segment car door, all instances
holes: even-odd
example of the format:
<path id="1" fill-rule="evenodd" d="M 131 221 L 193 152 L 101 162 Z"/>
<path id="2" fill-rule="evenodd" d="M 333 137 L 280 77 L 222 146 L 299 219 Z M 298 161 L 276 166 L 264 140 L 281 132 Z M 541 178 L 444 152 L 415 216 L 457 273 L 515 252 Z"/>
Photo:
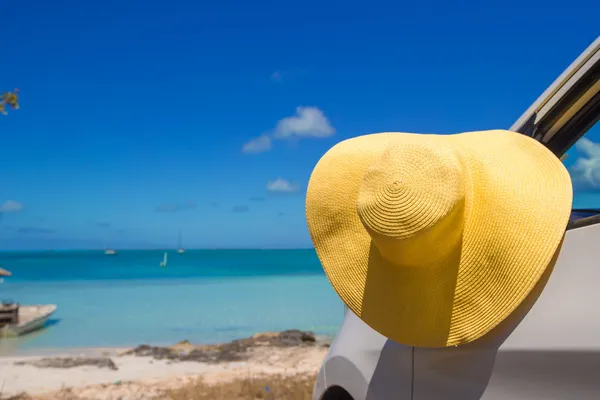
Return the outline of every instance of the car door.
<path id="1" fill-rule="evenodd" d="M 441 349 L 414 349 L 414 363 L 413 400 L 453 399 L 518 400 L 600 399 L 600 122 L 600 36 L 572 64 L 532 105 L 511 128 L 540 141 L 561 158 L 571 175 L 574 193 L 573 211 L 555 268 L 547 272 L 526 300 L 506 321 L 480 340 L 463 346 Z"/>

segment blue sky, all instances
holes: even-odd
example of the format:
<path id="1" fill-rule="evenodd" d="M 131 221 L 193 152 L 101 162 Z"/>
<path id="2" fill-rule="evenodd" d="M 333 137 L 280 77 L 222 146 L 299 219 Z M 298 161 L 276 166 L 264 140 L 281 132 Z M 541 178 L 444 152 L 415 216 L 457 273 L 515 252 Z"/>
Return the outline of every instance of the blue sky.
<path id="1" fill-rule="evenodd" d="M 178 230 L 183 231 L 185 247 L 310 247 L 304 214 L 304 191 L 313 166 L 327 149 L 344 138 L 380 131 L 452 133 L 471 130 L 507 128 L 598 34 L 598 2 L 578 3 L 577 10 L 565 9 L 564 2 L 504 1 L 492 6 L 469 0 L 460 5 L 447 2 L 345 2 L 307 1 L 294 3 L 262 1 L 243 2 L 137 1 L 23 1 L 3 2 L 1 90 L 21 89 L 21 109 L 0 117 L 0 248 L 75 248 L 176 246 Z M 586 192 L 586 202 L 592 202 L 599 183 Z"/>

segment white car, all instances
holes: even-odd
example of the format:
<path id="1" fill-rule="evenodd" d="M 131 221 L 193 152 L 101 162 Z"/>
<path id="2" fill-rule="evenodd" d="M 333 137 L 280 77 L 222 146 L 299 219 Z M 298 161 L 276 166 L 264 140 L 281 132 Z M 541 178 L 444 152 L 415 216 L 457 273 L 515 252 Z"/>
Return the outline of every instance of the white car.
<path id="1" fill-rule="evenodd" d="M 533 400 L 565 400 L 600 399 L 600 252 L 600 209 L 573 209 L 564 243 L 554 270 L 545 276 L 524 303 L 505 321 L 490 333 L 477 341 L 456 347 L 438 349 L 416 348 L 394 342 L 379 334 L 346 309 L 344 322 L 325 359 L 314 387 L 313 400 Z M 542 142 L 559 157 L 563 157 L 573 145 L 592 129 L 600 136 L 600 123 L 593 128 L 600 118 L 600 36 L 558 78 L 517 121 L 510 129 L 532 137 Z M 597 182 L 597 193 L 600 200 L 600 146 L 584 138 L 578 147 L 589 156 L 577 164 L 576 169 L 589 182 Z M 580 200 L 575 189 L 575 204 Z"/>

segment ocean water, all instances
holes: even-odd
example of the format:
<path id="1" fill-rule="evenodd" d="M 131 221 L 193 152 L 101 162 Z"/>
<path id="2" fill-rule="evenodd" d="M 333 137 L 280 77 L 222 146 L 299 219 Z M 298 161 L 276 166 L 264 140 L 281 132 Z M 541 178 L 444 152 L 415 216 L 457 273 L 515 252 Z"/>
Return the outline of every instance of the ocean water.
<path id="1" fill-rule="evenodd" d="M 160 268 L 164 251 L 123 251 L 115 256 L 105 256 L 102 251 L 0 253 L 0 265 L 14 273 L 0 287 L 0 300 L 12 300 L 24 304 L 56 303 L 58 308 L 45 329 L 21 338 L 0 340 L 0 355 L 52 349 L 135 346 L 141 344 L 170 344 L 186 339 L 196 343 L 215 343 L 248 336 L 257 332 L 290 329 L 311 330 L 320 335 L 334 335 L 340 327 L 343 317 L 343 306 L 324 275 L 314 250 L 189 250 L 182 255 L 169 251 L 167 268 Z"/>

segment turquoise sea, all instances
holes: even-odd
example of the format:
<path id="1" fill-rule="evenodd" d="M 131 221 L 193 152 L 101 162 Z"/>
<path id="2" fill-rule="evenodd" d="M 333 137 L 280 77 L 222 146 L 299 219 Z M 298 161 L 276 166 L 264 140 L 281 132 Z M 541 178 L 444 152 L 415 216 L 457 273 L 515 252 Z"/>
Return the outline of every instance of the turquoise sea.
<path id="1" fill-rule="evenodd" d="M 343 306 L 324 275 L 314 250 L 189 250 L 182 254 L 169 250 L 167 268 L 159 267 L 164 251 L 121 251 L 115 256 L 106 256 L 102 251 L 0 252 L 0 265 L 13 273 L 0 287 L 0 300 L 12 300 L 24 304 L 57 303 L 58 309 L 45 329 L 22 338 L 0 340 L 0 355 L 52 349 L 135 346 L 141 344 L 170 344 L 185 339 L 198 343 L 220 342 L 248 336 L 257 332 L 290 329 L 310 330 L 323 335 L 335 335 L 343 319 Z"/>

